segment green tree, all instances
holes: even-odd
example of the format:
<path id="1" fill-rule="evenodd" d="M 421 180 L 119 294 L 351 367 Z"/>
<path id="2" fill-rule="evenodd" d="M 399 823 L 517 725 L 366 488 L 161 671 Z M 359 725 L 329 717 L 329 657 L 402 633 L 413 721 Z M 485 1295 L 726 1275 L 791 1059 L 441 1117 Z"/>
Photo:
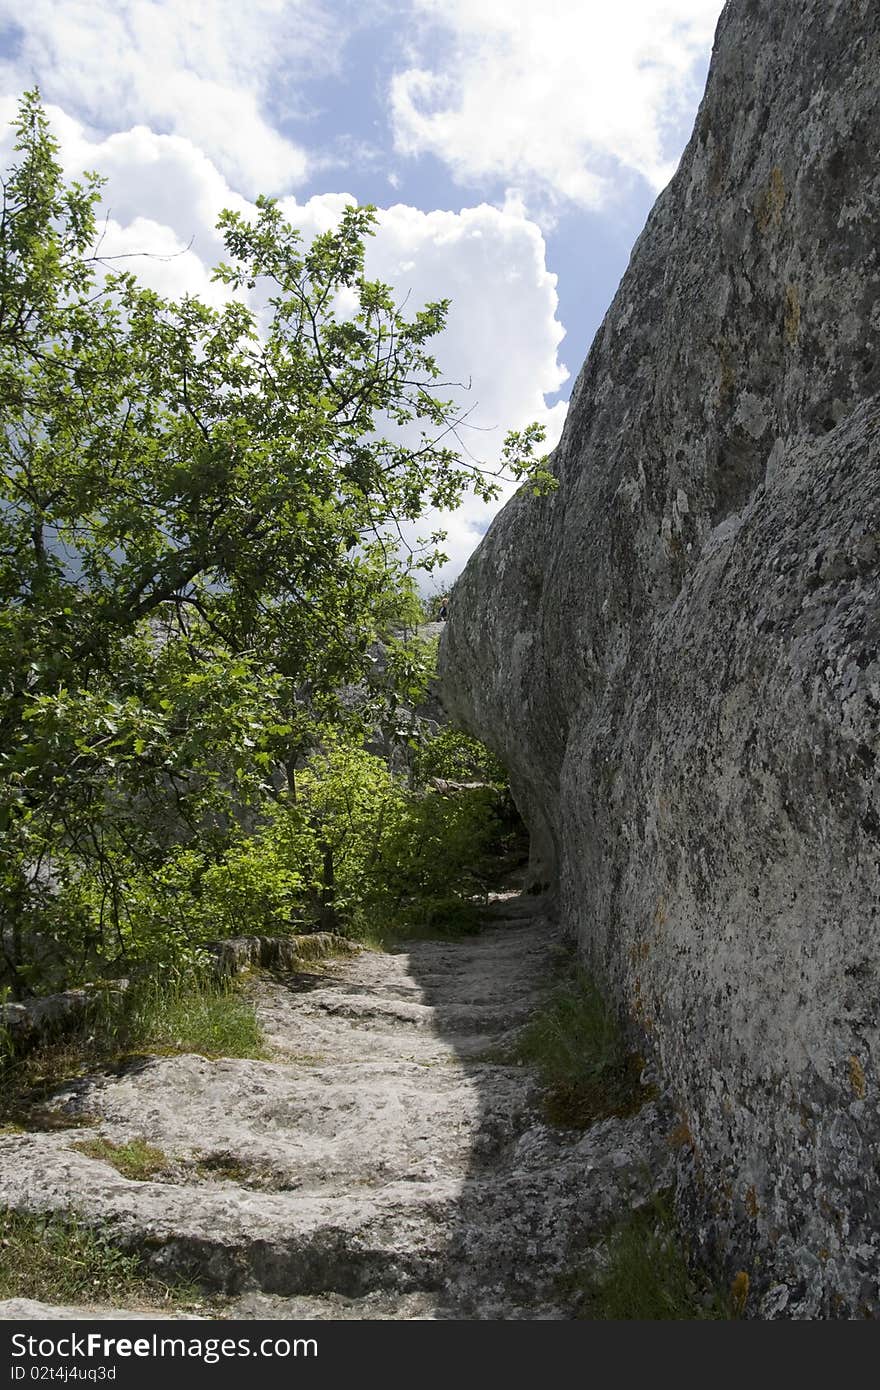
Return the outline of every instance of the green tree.
<path id="1" fill-rule="evenodd" d="M 337 227 L 305 245 L 271 199 L 259 198 L 252 220 L 228 211 L 219 219 L 228 257 L 214 275 L 230 294 L 219 310 L 190 297 L 171 303 L 101 260 L 97 212 L 102 183 L 93 173 L 66 184 L 38 93 L 27 93 L 19 104 L 15 162 L 3 180 L 0 222 L 0 392 L 5 420 L 0 442 L 0 910 L 7 967 L 17 989 L 27 986 L 25 939 L 38 928 L 87 955 L 124 955 L 133 948 L 126 907 L 132 874 L 161 873 L 172 845 L 193 836 L 210 849 L 248 805 L 256 814 L 280 762 L 292 771 L 320 722 L 374 718 L 369 700 L 347 710 L 339 692 L 370 677 L 370 644 L 402 608 L 412 610 L 409 569 L 438 563 L 440 535 L 413 557 L 399 549 L 400 530 L 431 506 L 454 508 L 467 488 L 488 499 L 498 491 L 498 474 L 467 463 L 455 448 L 456 410 L 427 346 L 444 326 L 448 304 L 431 302 L 407 319 L 385 285 L 365 277 L 365 244 L 377 217 L 370 207 L 347 207 Z M 545 476 L 533 453 L 542 433 L 536 427 L 508 438 L 501 466 L 513 476 Z M 71 921 L 57 921 L 58 885 L 73 894 L 88 881 L 91 904 L 78 937 Z M 387 677 L 374 690 L 377 706 L 389 700 Z"/>

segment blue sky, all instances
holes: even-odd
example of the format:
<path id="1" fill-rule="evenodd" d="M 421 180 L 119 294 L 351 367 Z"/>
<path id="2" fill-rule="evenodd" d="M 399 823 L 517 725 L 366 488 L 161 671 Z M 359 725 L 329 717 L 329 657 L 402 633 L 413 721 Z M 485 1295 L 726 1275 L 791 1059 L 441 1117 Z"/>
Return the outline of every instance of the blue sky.
<path id="1" fill-rule="evenodd" d="M 212 228 L 222 206 L 245 208 L 259 191 L 275 194 L 306 235 L 333 223 L 346 199 L 375 203 L 382 212 L 368 267 L 411 301 L 450 296 L 453 315 L 435 353 L 450 378 L 473 383 L 466 401 L 481 458 L 491 463 L 506 430 L 540 418 L 556 442 L 570 389 L 654 199 L 673 171 L 691 128 L 704 81 L 721 0 L 543 0 L 282 0 L 0 0 L 0 119 L 6 124 L 24 87 L 40 85 L 70 174 L 94 167 L 107 176 L 108 252 L 149 251 L 173 258 L 138 262 L 142 275 L 164 292 L 218 295 L 208 273 L 222 251 Z M 472 500 L 447 522 L 451 580 L 486 527 L 492 510 Z M 10 141 L 0 133 L 4 165 Z"/>

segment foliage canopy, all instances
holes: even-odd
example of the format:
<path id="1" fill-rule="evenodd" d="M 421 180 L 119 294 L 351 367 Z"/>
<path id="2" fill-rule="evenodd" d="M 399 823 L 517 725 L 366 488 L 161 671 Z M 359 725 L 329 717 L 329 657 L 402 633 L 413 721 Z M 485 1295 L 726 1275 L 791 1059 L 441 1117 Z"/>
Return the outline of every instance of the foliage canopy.
<path id="1" fill-rule="evenodd" d="M 132 904 L 148 883 L 161 896 L 183 853 L 197 854 L 208 865 L 248 816 L 261 816 L 329 725 L 360 730 L 410 694 L 424 676 L 418 659 L 399 651 L 377 683 L 370 647 L 413 602 L 409 569 L 438 563 L 440 534 L 415 554 L 400 550 L 401 531 L 431 507 L 454 508 L 467 488 L 488 499 L 501 476 L 465 460 L 456 448 L 458 415 L 428 345 L 444 326 L 449 304 L 441 299 L 406 316 L 386 286 L 365 274 L 365 240 L 375 228 L 375 209 L 348 206 L 336 226 L 306 245 L 272 199 L 258 198 L 253 218 L 226 211 L 219 219 L 228 257 L 214 272 L 227 297 L 219 309 L 190 296 L 171 302 L 101 258 L 98 176 L 66 184 L 37 91 L 19 103 L 15 162 L 3 180 L 0 219 L 0 455 L 0 913 L 7 970 L 17 991 L 28 985 L 23 942 L 36 932 L 89 956 L 124 957 L 135 950 Z M 507 437 L 501 464 L 512 476 L 548 477 L 534 450 L 543 433 L 536 425 Z M 73 902 L 87 925 L 77 937 L 69 916 Z M 343 698 L 354 686 L 367 693 L 357 702 Z"/>

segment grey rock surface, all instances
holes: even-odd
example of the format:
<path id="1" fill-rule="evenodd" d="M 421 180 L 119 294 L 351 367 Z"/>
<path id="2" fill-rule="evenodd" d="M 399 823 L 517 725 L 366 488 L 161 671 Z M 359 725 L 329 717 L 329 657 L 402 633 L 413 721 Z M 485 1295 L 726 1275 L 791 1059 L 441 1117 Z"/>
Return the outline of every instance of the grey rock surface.
<path id="1" fill-rule="evenodd" d="M 194 1055 L 143 1058 L 116 1074 L 86 1077 L 57 1088 L 49 1106 L 69 1127 L 0 1136 L 0 1204 L 20 1211 L 74 1213 L 124 1247 L 140 1251 L 155 1273 L 182 1274 L 227 1297 L 229 1316 L 343 1318 L 557 1318 L 571 1316 L 570 1299 L 558 1282 L 603 1239 L 606 1228 L 671 1181 L 670 1118 L 653 1100 L 628 1119 L 606 1119 L 584 1132 L 550 1129 L 543 1121 L 532 1070 L 505 1059 L 504 1047 L 553 983 L 559 933 L 534 898 L 480 935 L 454 943 L 426 940 L 398 953 L 362 953 L 347 962 L 324 962 L 312 973 L 252 982 L 273 1060 L 210 1060 Z M 168 1167 L 147 1182 L 126 1178 L 110 1163 L 80 1150 L 96 1137 L 118 1144 L 141 1138 L 163 1151 Z"/>
<path id="2" fill-rule="evenodd" d="M 177 1320 L 151 1309 L 146 1311 L 126 1310 L 103 1306 L 89 1305 L 87 1309 L 74 1305 L 54 1305 L 30 1299 L 14 1298 L 0 1301 L 0 1321 L 76 1321 L 86 1318 L 90 1321 L 119 1320 Z M 202 1320 L 191 1315 L 186 1320 Z"/>
<path id="3" fill-rule="evenodd" d="M 705 99 L 677 174 L 656 203 L 576 385 L 553 467 L 560 487 L 543 500 L 521 491 L 497 518 L 456 586 L 440 653 L 444 700 L 452 715 L 509 762 L 516 796 L 533 834 L 533 877 L 556 884 L 562 919 L 660 1064 L 676 1095 L 683 1133 L 681 1191 L 695 1229 L 749 1275 L 766 1317 L 876 1316 L 880 1308 L 880 1100 L 876 1067 L 878 1002 L 880 614 L 880 226 L 880 9 L 868 0 L 730 0 L 720 19 Z"/>

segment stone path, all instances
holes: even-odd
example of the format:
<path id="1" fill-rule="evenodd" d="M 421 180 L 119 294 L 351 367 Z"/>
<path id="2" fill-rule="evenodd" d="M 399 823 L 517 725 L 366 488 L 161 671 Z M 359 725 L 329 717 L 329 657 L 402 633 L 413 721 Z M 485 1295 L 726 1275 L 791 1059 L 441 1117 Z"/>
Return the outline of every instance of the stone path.
<path id="1" fill-rule="evenodd" d="M 670 1159 L 654 1104 L 629 1119 L 606 1119 L 584 1133 L 547 1128 L 541 1118 L 537 1084 L 529 1069 L 504 1060 L 506 1047 L 551 984 L 561 942 L 534 899 L 496 903 L 496 921 L 479 936 L 458 942 L 418 942 L 395 954 L 363 953 L 316 976 L 260 981 L 257 1007 L 274 1060 L 209 1060 L 193 1055 L 146 1059 L 119 1075 L 96 1076 L 68 1085 L 55 1096 L 55 1108 L 91 1121 L 91 1126 L 0 1137 L 0 1204 L 30 1211 L 74 1211 L 128 1247 L 138 1248 L 160 1274 L 188 1271 L 226 1297 L 229 1317 L 510 1319 L 571 1317 L 561 1277 L 594 1247 L 604 1225 L 665 1181 Z M 170 1156 L 165 1180 L 133 1181 L 73 1146 L 98 1134 L 116 1143 L 143 1138 Z M 0 1304 L 0 1316 L 79 1316 L 86 1311 L 15 1303 Z"/>

